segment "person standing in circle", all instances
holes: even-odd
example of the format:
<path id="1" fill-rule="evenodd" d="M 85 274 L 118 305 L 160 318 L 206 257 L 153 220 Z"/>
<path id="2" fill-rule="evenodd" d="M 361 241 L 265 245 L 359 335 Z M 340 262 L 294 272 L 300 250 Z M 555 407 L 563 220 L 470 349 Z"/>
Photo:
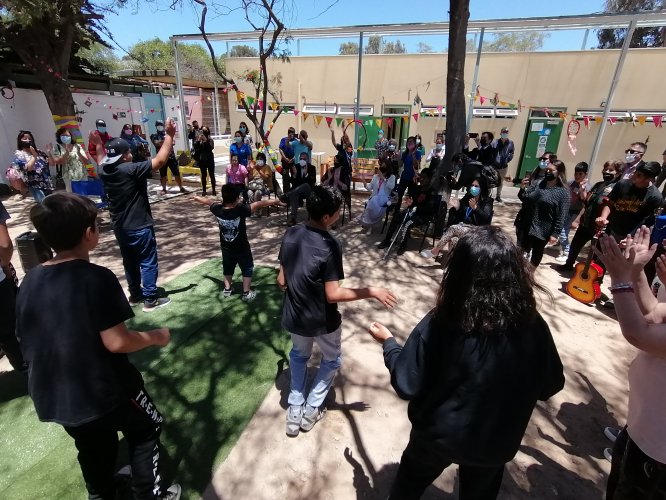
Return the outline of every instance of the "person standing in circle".
<path id="1" fill-rule="evenodd" d="M 194 155 L 201 172 L 202 196 L 206 196 L 207 188 L 207 177 L 210 177 L 212 190 L 212 195 L 216 196 L 215 160 L 214 155 L 214 142 L 210 135 L 210 130 L 205 125 L 202 129 L 202 134 L 199 134 L 194 141 Z"/>
<path id="2" fill-rule="evenodd" d="M 159 170 L 160 176 L 160 181 L 162 188 L 162 194 L 167 195 L 167 169 L 171 170 L 172 175 L 173 175 L 181 193 L 186 193 L 188 192 L 183 186 L 177 159 L 172 145 L 169 151 L 169 154 L 167 160 Z M 157 151 L 160 151 L 165 141 L 166 135 L 164 123 L 162 120 L 156 120 L 155 124 L 157 132 L 150 136 L 151 140 Z"/>

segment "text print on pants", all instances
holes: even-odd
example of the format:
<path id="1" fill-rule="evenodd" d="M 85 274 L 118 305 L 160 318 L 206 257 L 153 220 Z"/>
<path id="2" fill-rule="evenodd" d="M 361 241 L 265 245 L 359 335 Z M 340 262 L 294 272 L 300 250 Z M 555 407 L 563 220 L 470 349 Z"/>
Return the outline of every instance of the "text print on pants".
<path id="1" fill-rule="evenodd" d="M 155 406 L 152 402 L 147 394 L 142 390 L 140 390 L 136 398 L 134 398 L 134 402 L 139 406 L 154 423 L 159 424 L 163 423 L 163 418 Z"/>

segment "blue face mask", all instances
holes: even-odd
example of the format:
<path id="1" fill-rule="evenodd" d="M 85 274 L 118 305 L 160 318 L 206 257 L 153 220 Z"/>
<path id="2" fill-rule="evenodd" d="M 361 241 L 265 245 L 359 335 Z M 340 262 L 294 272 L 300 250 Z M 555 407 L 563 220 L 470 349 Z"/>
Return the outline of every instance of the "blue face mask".
<path id="1" fill-rule="evenodd" d="M 242 139 L 242 137 L 235 137 L 235 142 L 237 143 L 241 143 Z"/>
<path id="2" fill-rule="evenodd" d="M 246 128 L 244 127 L 240 127 L 239 130 L 240 132 L 244 133 L 246 132 Z"/>
<path id="3" fill-rule="evenodd" d="M 71 136 L 69 136 L 61 135 L 60 138 L 61 143 L 64 144 L 71 144 Z"/>
<path id="4" fill-rule="evenodd" d="M 548 161 L 547 161 L 541 160 L 543 161 L 540 161 L 538 166 L 539 166 L 540 169 L 544 169 L 547 168 L 548 164 Z"/>
<path id="5" fill-rule="evenodd" d="M 107 130 L 106 127 L 97 127 L 97 129 L 99 132 L 105 134 Z"/>
<path id="6" fill-rule="evenodd" d="M 475 197 L 479 195 L 480 193 L 480 187 L 478 186 L 471 186 L 469 191 L 471 195 L 471 196 Z"/>

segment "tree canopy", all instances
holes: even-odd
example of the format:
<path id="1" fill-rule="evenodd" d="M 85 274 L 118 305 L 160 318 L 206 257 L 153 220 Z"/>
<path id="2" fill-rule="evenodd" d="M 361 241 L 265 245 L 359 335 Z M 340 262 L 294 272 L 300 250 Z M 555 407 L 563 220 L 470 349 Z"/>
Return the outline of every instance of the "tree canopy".
<path id="1" fill-rule="evenodd" d="M 393 54 L 406 53 L 406 47 L 400 40 L 394 41 L 384 42 L 383 37 L 376 35 L 368 37 L 366 42 L 364 44 L 364 54 Z M 357 42 L 345 42 L 340 44 L 339 49 L 339 55 L 351 55 L 358 54 L 359 50 L 359 46 Z"/>
<path id="2" fill-rule="evenodd" d="M 257 49 L 253 47 L 246 45 L 235 45 L 230 49 L 229 53 L 229 57 L 258 57 L 259 53 Z"/>
<path id="3" fill-rule="evenodd" d="M 544 40 L 550 35 L 546 33 L 534 32 L 510 32 L 508 33 L 501 33 L 494 36 L 492 40 L 488 41 L 484 41 L 483 51 L 490 52 L 530 52 L 539 50 L 543 46 Z"/>
<path id="4" fill-rule="evenodd" d="M 605 0 L 605 12 L 614 13 L 618 13 L 622 12 L 629 13 L 634 12 L 666 10 L 666 0 Z M 661 47 L 666 45 L 666 27 L 640 27 L 635 29 L 629 47 L 636 48 Z M 598 49 L 606 49 L 621 48 L 623 44 L 627 29 L 625 28 L 617 28 L 613 29 L 602 29 L 597 31 L 598 45 Z"/>

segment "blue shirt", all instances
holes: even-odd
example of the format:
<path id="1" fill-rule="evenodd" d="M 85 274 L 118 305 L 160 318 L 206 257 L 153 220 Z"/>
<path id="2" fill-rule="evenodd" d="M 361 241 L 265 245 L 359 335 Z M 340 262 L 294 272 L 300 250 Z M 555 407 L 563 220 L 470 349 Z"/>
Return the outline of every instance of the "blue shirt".
<path id="1" fill-rule="evenodd" d="M 299 140 L 291 141 L 291 146 L 294 152 L 293 159 L 300 160 L 300 154 L 304 152 L 307 153 L 307 162 L 311 164 L 311 150 L 308 146 L 307 143 L 303 144 Z"/>
<path id="2" fill-rule="evenodd" d="M 236 142 L 230 146 L 230 155 L 238 155 L 239 163 L 247 167 L 249 159 L 252 155 L 252 151 L 250 146 L 244 143 L 239 146 Z"/>
<path id="3" fill-rule="evenodd" d="M 404 169 L 400 178 L 410 181 L 414 178 L 415 174 L 415 166 L 413 162 L 414 157 L 407 150 L 403 155 L 403 165 Z M 416 162 L 417 169 L 421 159 L 421 155 L 417 150 L 414 154 L 417 164 Z"/>
<path id="4" fill-rule="evenodd" d="M 288 136 L 283 138 L 282 138 L 279 144 L 279 149 L 283 151 L 284 155 L 289 159 L 292 159 L 294 156 L 294 151 L 289 140 Z"/>

